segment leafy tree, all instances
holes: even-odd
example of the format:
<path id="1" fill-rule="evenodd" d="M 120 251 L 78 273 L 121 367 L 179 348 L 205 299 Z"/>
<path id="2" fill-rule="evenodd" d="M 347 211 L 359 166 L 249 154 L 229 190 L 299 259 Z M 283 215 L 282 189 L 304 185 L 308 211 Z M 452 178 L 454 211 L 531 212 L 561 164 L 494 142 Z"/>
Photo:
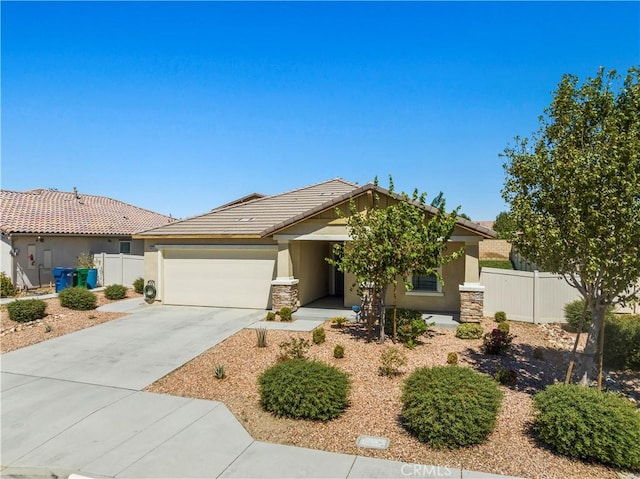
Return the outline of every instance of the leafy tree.
<path id="1" fill-rule="evenodd" d="M 640 102 L 639 67 L 631 67 L 621 85 L 615 70 L 607 73 L 601 68 L 596 76 L 578 86 L 578 78 L 572 75 L 563 76 L 551 104 L 540 119 L 540 129 L 529 139 L 515 138 L 516 145 L 505 149 L 507 178 L 502 194 L 511 207 L 511 215 L 518 231 L 512 238 L 515 246 L 524 256 L 546 270 L 563 275 L 566 281 L 580 292 L 593 316 L 578 375 L 584 381 L 590 379 L 594 366 L 598 339 L 602 346 L 605 310 L 611 305 L 628 301 L 638 292 L 636 285 L 640 274 Z"/>
<path id="2" fill-rule="evenodd" d="M 350 213 L 347 223 L 347 229 L 351 240 L 343 247 L 336 245 L 336 260 L 326 259 L 341 271 L 355 274 L 355 286 L 359 295 L 370 294 L 373 306 L 370 311 L 379 311 L 380 329 L 380 340 L 384 342 L 384 328 L 385 316 L 384 299 L 388 285 L 392 285 L 394 289 L 394 341 L 396 337 L 396 309 L 398 280 L 409 290 L 412 286 L 410 279 L 413 274 L 436 274 L 442 280 L 436 268 L 459 257 L 462 251 L 445 255 L 447 242 L 453 231 L 457 218 L 457 210 L 447 214 L 445 210 L 445 201 L 441 201 L 438 209 L 428 214 L 425 202 L 426 195 L 415 190 L 411 198 L 406 194 L 394 195 L 393 181 L 390 176 L 390 193 L 397 201 L 384 208 L 380 207 L 379 195 L 374 195 L 372 204 L 363 212 L 359 212 L 354 202 L 350 202 Z M 368 339 L 370 339 L 373 316 L 369 313 L 368 324 Z"/>
<path id="3" fill-rule="evenodd" d="M 514 235 L 516 230 L 516 226 L 514 221 L 510 213 L 502 211 L 497 215 L 493 226 L 493 230 L 497 232 L 499 239 L 510 239 Z"/>
<path id="4" fill-rule="evenodd" d="M 433 199 L 430 204 L 433 207 L 439 209 L 442 205 L 443 207 L 446 205 L 446 201 L 444 197 L 444 194 L 441 190 Z M 462 212 L 458 214 L 459 216 L 460 217 L 465 219 L 471 221 L 471 220 L 470 216 L 465 213 Z"/>

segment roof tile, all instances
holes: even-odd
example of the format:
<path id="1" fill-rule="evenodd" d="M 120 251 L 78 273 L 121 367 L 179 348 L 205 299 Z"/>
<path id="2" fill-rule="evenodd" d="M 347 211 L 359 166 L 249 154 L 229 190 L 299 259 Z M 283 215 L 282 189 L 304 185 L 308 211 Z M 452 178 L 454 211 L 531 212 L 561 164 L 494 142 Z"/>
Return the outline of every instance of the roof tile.
<path id="1" fill-rule="evenodd" d="M 131 235 L 136 232 L 174 222 L 173 218 L 106 197 L 43 189 L 36 189 L 24 192 L 0 190 L 0 229 L 5 233 L 104 235 Z"/>

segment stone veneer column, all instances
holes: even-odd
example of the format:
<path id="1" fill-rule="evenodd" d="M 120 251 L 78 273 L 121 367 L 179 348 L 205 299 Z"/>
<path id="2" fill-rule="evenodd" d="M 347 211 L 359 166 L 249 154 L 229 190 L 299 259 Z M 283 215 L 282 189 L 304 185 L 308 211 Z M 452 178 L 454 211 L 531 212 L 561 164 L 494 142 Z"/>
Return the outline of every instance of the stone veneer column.
<path id="1" fill-rule="evenodd" d="M 272 310 L 277 311 L 284 307 L 289 307 L 292 311 L 296 311 L 299 305 L 298 294 L 298 287 L 299 279 L 278 278 L 272 281 Z"/>
<path id="2" fill-rule="evenodd" d="M 467 283 L 459 286 L 460 298 L 460 322 L 464 323 L 471 322 L 479 323 L 484 316 L 483 309 L 485 287 L 479 284 Z"/>

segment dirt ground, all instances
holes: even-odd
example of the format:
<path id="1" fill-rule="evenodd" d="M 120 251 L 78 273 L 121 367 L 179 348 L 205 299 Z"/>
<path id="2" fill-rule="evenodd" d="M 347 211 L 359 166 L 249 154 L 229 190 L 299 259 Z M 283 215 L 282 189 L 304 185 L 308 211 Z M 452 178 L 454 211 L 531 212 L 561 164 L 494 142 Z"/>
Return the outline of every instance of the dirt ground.
<path id="1" fill-rule="evenodd" d="M 0 307 L 0 353 L 5 353 L 92 326 L 124 316 L 126 314 L 101 312 L 95 310 L 77 311 L 60 306 L 58 298 L 44 299 L 47 304 L 46 312 L 47 316 L 40 320 L 28 323 L 18 323 L 9 319 L 5 306 Z M 98 306 L 114 302 L 105 298 L 102 291 L 96 292 Z M 127 298 L 144 297 L 131 289 L 127 293 Z M 18 299 L 37 299 L 36 295 Z"/>
<path id="2" fill-rule="evenodd" d="M 535 441 L 529 432 L 532 422 L 531 394 L 562 378 L 568 353 L 563 344 L 572 344 L 573 335 L 564 331 L 557 325 L 543 327 L 511 322 L 511 331 L 515 336 L 511 353 L 505 357 L 490 357 L 480 352 L 481 340 L 463 340 L 456 338 L 453 330 L 436 329 L 413 350 L 398 346 L 406 354 L 408 362 L 401 375 L 392 378 L 379 376 L 380 354 L 388 345 L 365 342 L 363 326 L 351 325 L 341 329 L 332 328 L 328 322 L 324 325 L 327 341 L 321 345 L 312 345 L 308 356 L 336 366 L 348 373 L 353 382 L 348 409 L 341 417 L 327 423 L 277 418 L 260 408 L 257 380 L 260 373 L 273 364 L 280 351 L 279 344 L 294 335 L 312 339 L 309 333 L 293 334 L 281 331 L 268 331 L 267 348 L 257 348 L 255 330 L 243 330 L 147 388 L 150 391 L 190 397 L 223 401 L 257 440 L 422 464 L 435 465 L 531 478 L 617 478 L 617 472 L 606 467 L 572 460 L 553 454 Z M 407 373 L 420 366 L 445 365 L 448 352 L 457 352 L 460 364 L 492 375 L 501 366 L 516 370 L 518 379 L 515 386 L 500 386 L 505 394 L 496 427 L 485 444 L 458 450 L 434 450 L 413 438 L 401 425 L 401 385 Z M 386 450 L 363 449 L 355 445 L 360 434 L 390 438 L 390 447 Z M 616 375 L 616 384 L 630 395 L 640 399 L 640 382 L 637 374 L 625 378 Z M 332 352 L 337 343 L 345 347 L 344 359 L 335 359 Z M 223 365 L 227 374 L 224 380 L 216 380 L 214 370 L 217 365 Z M 495 322 L 487 317 L 482 324 L 485 332 L 495 327 Z"/>

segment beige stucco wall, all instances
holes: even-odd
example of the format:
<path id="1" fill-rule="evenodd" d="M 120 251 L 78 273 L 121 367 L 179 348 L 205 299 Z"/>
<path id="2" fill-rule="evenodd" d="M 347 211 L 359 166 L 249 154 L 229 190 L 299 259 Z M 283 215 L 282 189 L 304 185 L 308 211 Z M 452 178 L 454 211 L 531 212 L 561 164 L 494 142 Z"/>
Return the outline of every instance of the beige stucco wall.
<path id="1" fill-rule="evenodd" d="M 77 257 L 82 253 L 106 253 L 110 254 L 119 253 L 119 240 L 131 241 L 131 254 L 143 254 L 143 240 L 131 240 L 125 237 L 121 238 L 69 236 L 52 236 L 40 235 L 41 241 L 37 241 L 38 235 L 24 236 L 13 235 L 10 239 L 13 248 L 18 248 L 19 252 L 14 259 L 15 269 L 12 280 L 19 287 L 25 285 L 29 288 L 48 285 L 54 282 L 52 268 L 59 267 L 77 267 Z M 51 251 L 51 268 L 45 267 L 45 251 Z M 30 244 L 35 248 L 35 256 L 32 264 L 28 257 L 28 253 Z M 3 256 L 3 264 L 6 258 Z"/>
<path id="2" fill-rule="evenodd" d="M 290 243 L 293 251 L 293 263 L 294 277 L 299 279 L 298 292 L 300 304 L 303 305 L 315 300 L 323 297 L 329 294 L 329 288 L 330 274 L 332 270 L 331 266 L 324 259 L 331 255 L 329 242 L 313 241 L 295 241 Z"/>
<path id="3" fill-rule="evenodd" d="M 444 281 L 442 288 L 442 294 L 434 293 L 426 294 L 406 291 L 399 277 L 398 288 L 398 306 L 400 307 L 432 312 L 458 312 L 460 307 L 459 285 L 465 283 L 465 266 L 466 260 L 464 256 L 455 261 L 448 263 L 442 269 L 442 274 Z M 350 274 L 345 274 L 345 297 L 344 306 L 360 305 L 360 300 L 355 289 L 350 291 L 351 286 L 354 282 L 354 276 Z M 452 241 L 448 246 L 447 253 L 455 251 L 464 244 Z M 393 290 L 390 285 L 387 294 L 386 305 L 393 305 Z"/>

